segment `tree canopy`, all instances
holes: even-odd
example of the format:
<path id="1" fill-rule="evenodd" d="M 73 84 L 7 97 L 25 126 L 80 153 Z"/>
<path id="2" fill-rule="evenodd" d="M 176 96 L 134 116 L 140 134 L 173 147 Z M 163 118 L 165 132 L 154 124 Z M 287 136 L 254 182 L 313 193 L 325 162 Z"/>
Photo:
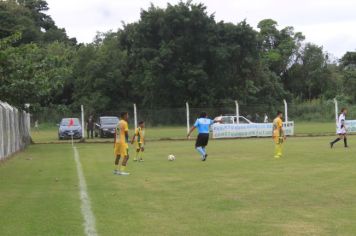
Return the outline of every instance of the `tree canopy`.
<path id="1" fill-rule="evenodd" d="M 275 104 L 285 98 L 307 100 L 318 98 L 330 99 L 338 95 L 351 94 L 347 96 L 350 101 L 356 101 L 356 97 L 351 93 L 356 85 L 355 52 L 347 52 L 338 65 L 329 61 L 328 56 L 321 46 L 305 42 L 305 38 L 301 32 L 295 32 L 293 27 L 279 28 L 277 22 L 272 19 L 260 20 L 256 30 L 245 21 L 235 24 L 215 20 L 214 15 L 208 13 L 205 5 L 189 2 L 180 2 L 175 5 L 167 4 L 167 8 L 161 8 L 151 5 L 147 10 L 142 10 L 138 21 L 130 24 L 125 24 L 116 32 L 99 33 L 91 44 L 77 44 L 76 39 L 68 37 L 64 29 L 58 28 L 52 18 L 46 14 L 49 5 L 43 0 L 0 1 L 0 99 L 19 106 L 29 102 L 40 106 L 59 105 L 76 106 L 83 104 L 97 111 L 113 110 L 130 106 L 134 103 L 151 108 L 181 107 L 187 100 L 195 107 L 212 106 L 219 106 L 236 99 L 245 104 L 256 103 Z M 350 86 L 342 86 L 343 82 L 348 82 Z"/>

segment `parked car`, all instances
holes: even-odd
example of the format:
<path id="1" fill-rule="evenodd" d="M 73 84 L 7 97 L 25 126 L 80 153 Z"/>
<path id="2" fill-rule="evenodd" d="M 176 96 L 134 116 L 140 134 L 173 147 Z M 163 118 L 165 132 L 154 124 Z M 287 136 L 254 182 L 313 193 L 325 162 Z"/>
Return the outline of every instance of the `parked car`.
<path id="1" fill-rule="evenodd" d="M 221 122 L 221 124 L 237 124 L 237 116 L 229 115 L 224 115 L 222 116 L 217 117 L 213 120 L 220 120 Z M 255 123 L 251 121 L 243 116 L 239 116 L 239 124 L 252 124 Z M 218 122 L 217 124 L 219 124 Z"/>
<path id="2" fill-rule="evenodd" d="M 58 135 L 59 140 L 68 138 L 72 138 L 72 136 L 76 139 L 81 139 L 82 137 L 82 127 L 80 123 L 78 118 L 63 118 L 59 124 Z"/>
<path id="3" fill-rule="evenodd" d="M 119 121 L 119 118 L 115 116 L 101 116 L 103 117 L 99 117 L 98 121 L 95 125 L 95 137 L 99 137 L 98 136 L 102 138 L 109 137 L 114 137 L 115 131 L 115 129 Z"/>

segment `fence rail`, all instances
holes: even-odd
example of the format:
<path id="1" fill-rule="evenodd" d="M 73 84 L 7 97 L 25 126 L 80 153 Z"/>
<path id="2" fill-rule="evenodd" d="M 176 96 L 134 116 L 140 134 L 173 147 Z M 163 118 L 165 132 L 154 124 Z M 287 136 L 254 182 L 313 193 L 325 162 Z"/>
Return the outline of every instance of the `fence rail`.
<path id="1" fill-rule="evenodd" d="M 23 111 L 11 106 L 8 104 L 0 101 L 0 160 L 4 160 L 10 156 L 14 153 L 21 150 L 27 146 L 30 142 L 30 118 L 29 114 Z"/>

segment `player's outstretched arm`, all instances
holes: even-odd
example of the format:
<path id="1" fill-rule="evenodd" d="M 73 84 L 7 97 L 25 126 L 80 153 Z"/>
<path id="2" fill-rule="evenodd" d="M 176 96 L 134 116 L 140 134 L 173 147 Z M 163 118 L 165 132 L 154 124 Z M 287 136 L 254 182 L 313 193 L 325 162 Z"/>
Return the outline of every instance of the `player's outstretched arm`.
<path id="1" fill-rule="evenodd" d="M 136 134 L 134 134 L 132 140 L 131 139 L 131 144 L 133 144 L 136 136 Z"/>
<path id="2" fill-rule="evenodd" d="M 284 140 L 286 139 L 286 137 L 285 132 L 283 128 L 281 128 L 281 134 Z"/>
<path id="3" fill-rule="evenodd" d="M 129 136 L 128 131 L 125 131 L 125 137 L 127 144 L 129 140 Z"/>
<path id="4" fill-rule="evenodd" d="M 195 129 L 197 127 L 194 126 L 192 127 L 191 128 L 189 132 L 188 131 L 187 138 L 189 139 L 191 134 Z"/>

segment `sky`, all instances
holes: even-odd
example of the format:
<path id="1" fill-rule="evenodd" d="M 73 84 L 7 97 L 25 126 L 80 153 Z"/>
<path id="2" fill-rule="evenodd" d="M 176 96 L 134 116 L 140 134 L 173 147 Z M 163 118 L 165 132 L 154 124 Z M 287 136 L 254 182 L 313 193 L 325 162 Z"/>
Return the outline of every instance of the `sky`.
<path id="1" fill-rule="evenodd" d="M 329 53 L 335 57 L 340 58 L 348 51 L 356 51 L 356 14 L 354 13 L 356 9 L 356 0 L 350 0 L 242 0 L 193 0 L 193 3 L 204 3 L 207 7 L 208 14 L 214 14 L 216 21 L 230 22 L 235 24 L 245 19 L 253 27 L 257 29 L 257 25 L 260 20 L 270 18 L 277 21 L 280 29 L 289 26 L 293 26 L 296 32 L 302 32 L 306 37 L 306 42 L 311 42 L 323 47 L 324 51 Z M 122 22 L 131 23 L 139 20 L 141 9 L 147 9 L 152 2 L 155 6 L 163 7 L 167 6 L 167 3 L 174 4 L 179 2 L 179 0 L 47 0 L 50 9 L 47 13 L 53 18 L 58 26 L 66 29 L 67 34 L 71 37 L 76 37 L 79 42 L 88 43 L 92 42 L 97 32 L 106 32 L 110 30 L 115 31 L 122 27 Z"/>

